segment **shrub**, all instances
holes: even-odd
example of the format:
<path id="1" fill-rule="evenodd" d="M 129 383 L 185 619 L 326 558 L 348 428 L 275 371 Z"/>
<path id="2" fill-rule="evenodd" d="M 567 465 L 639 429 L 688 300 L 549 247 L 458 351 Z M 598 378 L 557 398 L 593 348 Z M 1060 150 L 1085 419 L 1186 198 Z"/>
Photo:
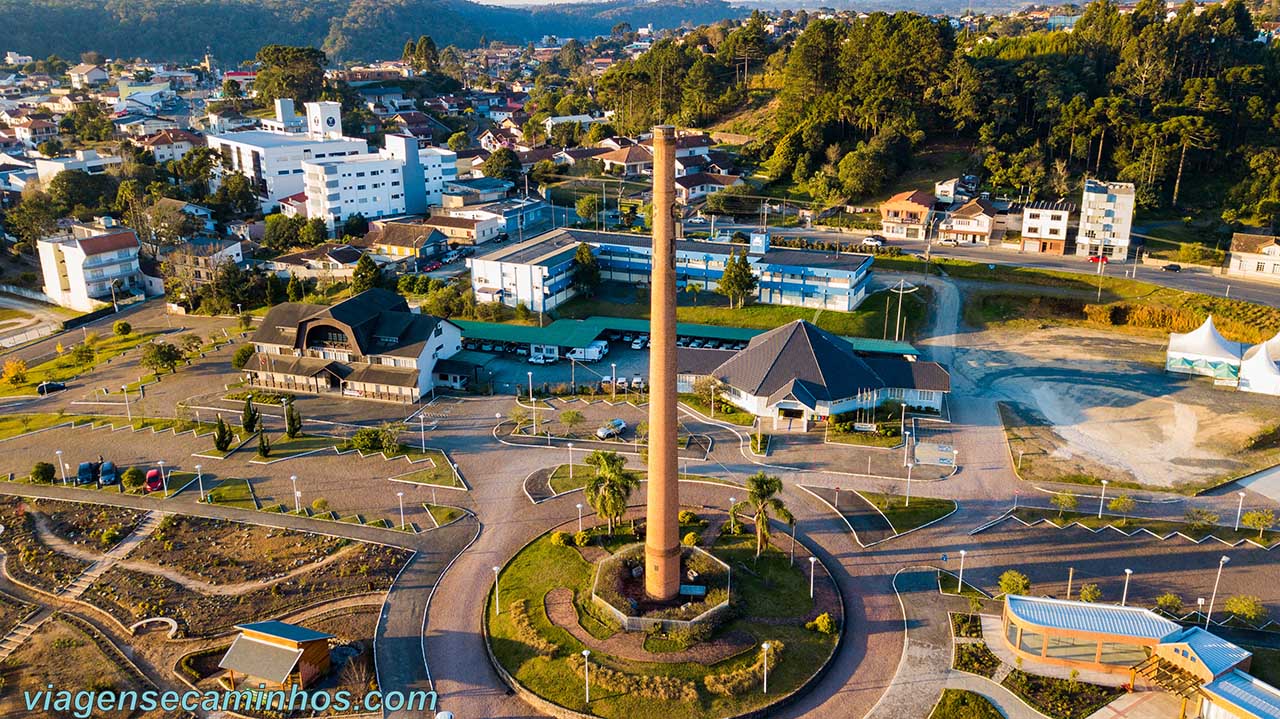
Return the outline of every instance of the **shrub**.
<path id="1" fill-rule="evenodd" d="M 1183 601 L 1178 595 L 1171 593 L 1164 593 L 1156 598 L 1156 608 L 1164 611 L 1172 615 L 1180 615 L 1183 610 Z"/>
<path id="2" fill-rule="evenodd" d="M 710 692 L 727 697 L 739 696 L 753 689 L 762 681 L 764 663 L 766 655 L 762 650 L 756 660 L 750 666 L 723 674 L 715 675 L 709 675 L 704 678 L 704 683 Z M 784 646 L 781 642 L 771 641 L 767 656 L 769 669 L 773 670 L 780 659 Z"/>
<path id="3" fill-rule="evenodd" d="M 528 612 L 525 598 L 512 601 L 509 605 L 509 616 L 514 626 L 519 639 L 541 656 L 550 658 L 555 656 L 558 650 L 557 646 L 540 635 L 533 626 Z"/>
<path id="4" fill-rule="evenodd" d="M 692 547 L 698 545 L 700 541 L 700 536 L 698 532 L 690 531 L 684 535 L 681 541 L 683 545 Z"/>
<path id="5" fill-rule="evenodd" d="M 1228 598 L 1224 604 L 1224 610 L 1234 616 L 1253 624 L 1258 624 L 1267 617 L 1268 612 L 1259 597 L 1251 595 L 1238 595 Z"/>
<path id="6" fill-rule="evenodd" d="M 233 355 L 231 362 L 232 366 L 237 370 L 244 369 L 255 350 L 252 345 L 247 344 L 238 347 Z"/>
<path id="7" fill-rule="evenodd" d="M 39 483 L 48 484 L 54 481 L 56 469 L 53 465 L 47 462 L 36 462 L 34 465 L 30 474 L 30 478 L 33 483 Z"/>
<path id="8" fill-rule="evenodd" d="M 1011 569 L 1002 573 L 999 579 L 999 586 L 1002 593 L 1017 595 L 1024 595 L 1029 593 L 1031 589 L 1031 584 L 1029 578 L 1023 573 Z"/>
<path id="9" fill-rule="evenodd" d="M 260 418 L 260 414 L 257 409 L 253 406 L 252 396 L 246 396 L 243 410 L 242 411 L 241 423 L 242 427 L 246 433 L 253 433 L 258 427 Z"/>
<path id="10" fill-rule="evenodd" d="M 109 549 L 119 542 L 123 535 L 122 529 L 118 526 L 110 526 L 103 530 L 100 539 L 100 543 L 103 549 Z"/>
<path id="11" fill-rule="evenodd" d="M 1112 305 L 1086 304 L 1084 307 L 1084 313 L 1087 320 L 1105 325 L 1114 325 L 1118 308 Z"/>
<path id="12" fill-rule="evenodd" d="M 974 642 L 955 645 L 955 653 L 954 664 L 957 669 L 989 678 L 993 676 L 1000 666 L 1000 660 L 991 651 L 985 642 Z"/>
<path id="13" fill-rule="evenodd" d="M 317 498 L 311 502 L 312 509 L 318 512 L 325 512 L 329 510 L 329 504 L 325 498 Z"/>
<path id="14" fill-rule="evenodd" d="M 574 533 L 574 544 L 579 547 L 585 547 L 590 543 L 591 537 L 590 533 L 585 530 Z"/>
<path id="15" fill-rule="evenodd" d="M 827 635 L 835 634 L 836 630 L 836 623 L 829 612 L 823 612 L 805 625 L 806 629 Z"/>
<path id="16" fill-rule="evenodd" d="M 113 324 L 113 331 L 116 336 L 126 336 L 132 333 L 132 328 L 130 323 L 120 319 Z"/>
<path id="17" fill-rule="evenodd" d="M 698 692 L 693 682 L 673 677 L 646 675 L 632 675 L 612 669 L 597 662 L 593 662 L 591 668 L 592 682 L 607 691 L 666 701 L 677 701 L 693 703 L 698 701 Z M 583 676 L 584 660 L 580 654 L 574 653 L 569 655 L 567 661 L 575 675 Z"/>
<path id="18" fill-rule="evenodd" d="M 1186 511 L 1184 515 L 1184 519 L 1192 532 L 1206 532 L 1212 529 L 1216 525 L 1219 520 L 1219 515 L 1203 508 L 1191 508 Z"/>
<path id="19" fill-rule="evenodd" d="M 1101 591 L 1096 583 L 1086 583 L 1081 585 L 1079 595 L 1080 601 L 1091 603 L 1101 600 Z"/>
<path id="20" fill-rule="evenodd" d="M 265 458 L 269 457 L 271 450 L 271 443 L 265 431 L 258 434 L 258 442 L 257 453 L 259 457 Z"/>
<path id="21" fill-rule="evenodd" d="M 121 474 L 121 481 L 126 489 L 136 489 L 143 485 L 145 478 L 145 474 L 142 469 L 135 467 L 130 467 Z M 174 515 L 170 515 L 165 518 L 168 519 Z"/>
<path id="22" fill-rule="evenodd" d="M 696 522 L 700 519 L 697 514 L 690 510 L 681 510 L 678 515 L 678 521 L 682 524 L 691 524 Z"/>
<path id="23" fill-rule="evenodd" d="M 399 443 L 395 431 L 387 426 L 383 428 L 362 428 L 354 433 L 350 441 L 350 446 L 363 453 L 383 452 L 389 454 L 393 454 L 399 451 Z"/>
<path id="24" fill-rule="evenodd" d="M 573 538 L 567 532 L 557 531 L 552 533 L 550 540 L 551 543 L 556 546 L 572 546 L 573 542 Z"/>
<path id="25" fill-rule="evenodd" d="M 233 440 L 233 436 L 231 431 L 219 414 L 215 427 L 213 440 L 216 449 L 221 452 L 228 451 Z"/>

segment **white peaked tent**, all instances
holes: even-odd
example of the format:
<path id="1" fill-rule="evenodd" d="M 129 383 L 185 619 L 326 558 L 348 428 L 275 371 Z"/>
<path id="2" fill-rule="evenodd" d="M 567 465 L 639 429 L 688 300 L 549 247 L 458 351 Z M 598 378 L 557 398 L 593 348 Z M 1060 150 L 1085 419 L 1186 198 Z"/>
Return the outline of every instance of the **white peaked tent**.
<path id="1" fill-rule="evenodd" d="M 1240 343 L 1227 340 L 1218 332 L 1210 315 L 1199 328 L 1188 333 L 1171 333 L 1166 358 L 1166 371 L 1179 373 L 1210 376 L 1219 379 L 1235 380 L 1239 374 L 1243 347 Z"/>
<path id="2" fill-rule="evenodd" d="M 1280 331 L 1276 336 L 1265 342 L 1255 345 L 1246 351 L 1240 369 L 1238 389 L 1243 391 L 1280 396 Z"/>

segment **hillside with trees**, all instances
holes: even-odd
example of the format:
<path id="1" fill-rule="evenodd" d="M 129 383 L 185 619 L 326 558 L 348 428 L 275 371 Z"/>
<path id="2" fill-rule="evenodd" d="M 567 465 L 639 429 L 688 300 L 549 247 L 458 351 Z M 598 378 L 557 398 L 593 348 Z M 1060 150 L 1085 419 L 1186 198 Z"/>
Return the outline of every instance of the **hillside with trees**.
<path id="1" fill-rule="evenodd" d="M 174 2 L 166 0 L 0 0 L 0 13 L 5 17 L 7 49 L 43 56 L 77 57 L 84 51 L 98 51 L 110 57 L 186 60 L 202 56 L 207 49 L 226 62 L 236 62 L 253 56 L 261 46 L 274 43 L 322 48 L 336 61 L 363 60 L 391 57 L 405 41 L 428 29 L 441 45 L 476 46 L 482 38 L 523 43 L 546 35 L 589 36 L 606 33 L 621 21 L 637 27 L 651 22 L 657 27 L 673 27 L 683 22 L 706 23 L 742 14 L 721 0 L 618 0 L 510 8 L 457 0 L 210 0 L 199 2 Z"/>

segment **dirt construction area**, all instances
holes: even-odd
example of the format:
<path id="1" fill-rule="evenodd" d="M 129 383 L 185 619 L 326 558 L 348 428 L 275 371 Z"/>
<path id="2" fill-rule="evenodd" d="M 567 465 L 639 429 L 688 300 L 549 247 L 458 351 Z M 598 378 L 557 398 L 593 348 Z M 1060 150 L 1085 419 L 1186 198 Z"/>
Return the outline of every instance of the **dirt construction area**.
<path id="1" fill-rule="evenodd" d="M 1228 387 L 1215 387 L 1211 379 L 1166 373 L 1163 367 L 1166 340 L 1067 327 L 1039 329 L 988 329 L 962 338 L 956 350 L 956 363 L 963 366 L 983 395 L 1003 401 L 1002 415 L 1015 462 L 1022 456 L 1021 475 L 1031 481 L 1051 481 L 1057 479 L 1127 481 L 1158 488 L 1214 484 L 1276 463 L 1280 458 L 1274 431 L 1280 423 L 1280 403 L 1273 397 L 1240 392 Z"/>

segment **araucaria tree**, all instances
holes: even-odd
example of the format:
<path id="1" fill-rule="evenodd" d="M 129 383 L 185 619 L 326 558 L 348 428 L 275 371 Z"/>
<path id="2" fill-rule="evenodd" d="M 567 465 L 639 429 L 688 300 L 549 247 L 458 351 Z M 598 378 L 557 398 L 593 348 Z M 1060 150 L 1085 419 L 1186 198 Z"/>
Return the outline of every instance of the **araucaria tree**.
<path id="1" fill-rule="evenodd" d="M 258 410 L 254 407 L 251 396 L 246 397 L 244 407 L 242 411 L 242 427 L 246 433 L 254 432 L 258 427 L 260 416 Z"/>
<path id="2" fill-rule="evenodd" d="M 747 478 L 747 498 L 732 506 L 730 512 L 730 525 L 736 526 L 738 513 L 747 512 L 752 513 L 755 526 L 756 546 L 756 558 L 761 555 L 770 538 L 769 520 L 772 515 L 789 525 L 795 521 L 791 513 L 777 496 L 782 489 L 782 481 L 776 476 L 767 475 L 763 472 L 758 472 Z"/>
<path id="3" fill-rule="evenodd" d="M 628 500 L 632 492 L 638 485 L 638 480 L 625 469 L 625 459 L 615 452 L 596 450 L 587 456 L 584 462 L 595 470 L 593 476 L 589 478 L 584 489 L 585 496 L 589 505 L 608 525 L 608 532 L 612 534 L 616 523 L 621 519 L 626 510 Z"/>
<path id="4" fill-rule="evenodd" d="M 289 439 L 296 438 L 301 432 L 302 421 L 294 402 L 291 400 L 286 402 L 285 411 L 286 435 Z"/>
<path id="5" fill-rule="evenodd" d="M 233 435 L 229 427 L 219 414 L 218 415 L 213 437 L 214 445 L 216 450 L 222 452 L 226 452 L 230 447 L 233 440 Z"/>

